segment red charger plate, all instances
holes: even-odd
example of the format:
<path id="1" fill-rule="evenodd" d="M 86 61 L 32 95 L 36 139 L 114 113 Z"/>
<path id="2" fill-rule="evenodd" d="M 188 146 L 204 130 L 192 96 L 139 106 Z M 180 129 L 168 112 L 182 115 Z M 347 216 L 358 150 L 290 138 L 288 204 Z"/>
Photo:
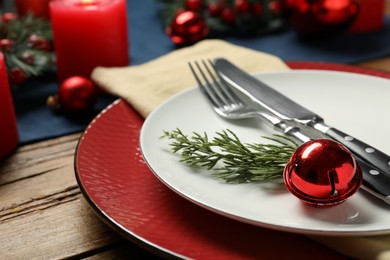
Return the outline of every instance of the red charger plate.
<path id="1" fill-rule="evenodd" d="M 186 200 L 172 191 L 159 181 L 149 169 L 142 157 L 139 145 L 139 137 L 143 119 L 124 101 L 119 99 L 105 109 L 92 121 L 83 134 L 76 149 L 75 160 L 75 171 L 77 180 L 84 196 L 97 214 L 102 220 L 125 237 L 146 249 L 160 256 L 205 259 L 241 259 L 246 258 L 263 259 L 304 259 L 315 256 L 319 259 L 344 259 L 341 255 L 302 235 L 282 232 L 254 226 L 236 221 L 211 212 Z M 390 78 L 388 73 L 344 65 L 312 62 L 287 62 L 292 69 L 316 69 L 342 71 L 372 75 L 381 77 Z"/>

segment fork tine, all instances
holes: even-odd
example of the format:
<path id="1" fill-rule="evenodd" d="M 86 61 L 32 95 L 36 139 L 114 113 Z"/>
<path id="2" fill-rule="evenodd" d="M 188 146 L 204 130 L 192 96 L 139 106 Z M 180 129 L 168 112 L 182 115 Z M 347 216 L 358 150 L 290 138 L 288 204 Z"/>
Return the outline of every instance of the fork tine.
<path id="1" fill-rule="evenodd" d="M 207 86 L 214 97 L 214 98 L 218 100 L 219 107 L 222 109 L 226 110 L 230 110 L 237 105 L 235 104 L 240 102 L 236 100 L 229 95 L 228 90 L 229 92 L 229 87 L 224 84 L 219 80 L 220 78 L 211 61 L 209 60 L 208 59 L 209 66 L 203 59 L 202 61 L 203 66 L 206 70 L 208 75 L 211 80 L 211 83 L 204 74 L 202 70 L 200 70 L 200 71 L 204 78 L 207 83 Z M 200 69 L 199 66 L 198 64 L 198 68 Z M 209 68 L 211 67 L 212 69 Z"/>
<path id="2" fill-rule="evenodd" d="M 233 91 L 232 86 L 221 77 L 211 61 L 209 59 L 207 64 L 203 59 L 200 66 L 200 62 L 194 61 L 193 63 L 189 62 L 188 64 L 197 82 L 200 89 L 212 106 L 215 112 L 217 112 L 222 117 L 230 119 L 238 119 L 254 117 L 258 116 L 258 113 L 248 106 L 241 100 L 240 96 Z"/>
<path id="3" fill-rule="evenodd" d="M 219 85 L 219 89 L 221 90 L 223 96 L 224 96 L 228 103 L 238 105 L 242 105 L 242 101 L 238 95 L 231 90 L 233 89 L 230 88 L 228 83 L 222 78 L 220 76 L 212 61 L 209 59 L 208 61 L 210 65 L 213 69 L 214 73 L 218 79 L 217 79 L 213 76 L 212 75 L 214 82 L 215 82 Z"/>
<path id="4" fill-rule="evenodd" d="M 223 104 L 224 107 L 226 107 L 230 106 L 232 102 L 226 94 L 224 88 L 225 90 L 225 86 L 219 81 L 218 82 L 217 78 L 213 75 L 216 74 L 216 70 L 214 69 L 213 65 L 209 59 L 208 61 L 210 66 L 208 66 L 206 62 L 203 59 L 202 62 L 207 71 L 209 75 L 212 80 L 213 84 L 213 88 L 218 97 Z M 213 72 L 212 72 L 209 67 L 211 66 L 213 68 Z"/>
<path id="5" fill-rule="evenodd" d="M 214 87 L 210 82 L 201 68 L 198 62 L 195 61 L 194 63 L 202 78 L 205 83 L 202 83 L 202 81 L 198 74 L 195 70 L 194 65 L 193 67 L 191 63 L 188 63 L 191 70 L 199 86 L 203 93 L 207 96 L 209 101 L 211 102 L 213 106 L 220 109 L 224 107 L 224 103 L 220 98 Z"/>

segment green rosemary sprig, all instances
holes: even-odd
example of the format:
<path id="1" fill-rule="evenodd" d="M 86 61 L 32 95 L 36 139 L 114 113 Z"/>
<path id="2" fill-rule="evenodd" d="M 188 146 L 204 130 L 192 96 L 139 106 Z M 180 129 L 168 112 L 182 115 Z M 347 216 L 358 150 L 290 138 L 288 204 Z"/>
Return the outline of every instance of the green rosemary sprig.
<path id="1" fill-rule="evenodd" d="M 216 136 L 210 141 L 206 132 L 202 135 L 195 132 L 189 138 L 179 129 L 171 131 L 164 131 L 162 138 L 167 138 L 171 140 L 170 146 L 173 153 L 180 153 L 181 161 L 191 166 L 198 166 L 206 168 L 208 170 L 214 169 L 212 175 L 229 183 L 239 183 L 263 181 L 268 180 L 281 181 L 283 168 L 298 146 L 298 143 L 284 136 L 278 135 L 273 135 L 273 137 L 262 137 L 274 142 L 274 144 L 262 144 L 258 143 L 250 144 L 245 144 L 241 142 L 237 135 L 230 130 L 224 130 L 220 132 L 216 132 Z M 217 166 L 219 162 L 222 166 Z"/>

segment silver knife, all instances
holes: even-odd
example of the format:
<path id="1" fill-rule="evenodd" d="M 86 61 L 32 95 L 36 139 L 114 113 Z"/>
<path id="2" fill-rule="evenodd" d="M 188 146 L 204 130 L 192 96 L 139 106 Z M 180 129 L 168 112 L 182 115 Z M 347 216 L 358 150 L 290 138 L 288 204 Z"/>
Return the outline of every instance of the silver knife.
<path id="1" fill-rule="evenodd" d="M 308 126 L 321 132 L 327 136 L 343 144 L 356 156 L 360 158 L 386 174 L 390 177 L 390 156 L 359 140 L 333 127 L 326 125 L 323 119 L 313 112 L 305 108 L 267 85 L 259 80 L 240 69 L 227 60 L 222 58 L 214 59 L 214 64 L 221 78 L 241 92 L 255 100 L 262 106 L 277 116 L 286 120 L 293 120 L 301 124 Z"/>
<path id="2" fill-rule="evenodd" d="M 362 188 L 369 193 L 382 200 L 388 204 L 390 204 L 390 177 L 371 165 L 365 162 L 358 158 L 356 160 L 360 166 L 362 170 L 363 174 L 363 181 Z M 301 132 L 301 128 L 291 124 L 292 122 L 284 119 L 275 114 L 270 111 L 259 110 L 259 113 L 256 113 L 257 116 L 271 124 L 274 128 L 276 130 L 292 137 L 304 143 L 312 139 L 314 139 Z M 231 85 L 224 78 L 220 78 L 228 85 Z M 254 102 L 250 95 L 247 102 Z M 218 73 L 219 73 L 218 68 L 216 68 Z"/>

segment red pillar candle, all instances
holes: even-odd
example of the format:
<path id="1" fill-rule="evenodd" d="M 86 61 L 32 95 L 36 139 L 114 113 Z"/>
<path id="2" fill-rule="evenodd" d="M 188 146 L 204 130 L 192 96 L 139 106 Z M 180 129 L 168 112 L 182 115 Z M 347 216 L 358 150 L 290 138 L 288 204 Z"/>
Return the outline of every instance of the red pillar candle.
<path id="1" fill-rule="evenodd" d="M 43 17 L 47 19 L 49 19 L 49 2 L 52 0 L 15 0 L 14 3 L 18 14 L 22 16 L 30 13 L 36 17 Z"/>
<path id="2" fill-rule="evenodd" d="M 3 53 L 0 52 L 0 158 L 1 158 L 7 155 L 13 150 L 14 150 L 18 143 L 18 134 L 16 122 L 16 118 L 14 110 L 12 98 L 7 76 L 7 70 Z"/>
<path id="3" fill-rule="evenodd" d="M 125 66 L 129 64 L 126 4 L 126 0 L 54 0 L 50 2 L 50 13 L 52 25 L 54 45 L 57 63 L 58 75 L 60 82 L 72 76 L 81 76 L 89 78 L 93 69 L 98 66 L 112 67 Z"/>

